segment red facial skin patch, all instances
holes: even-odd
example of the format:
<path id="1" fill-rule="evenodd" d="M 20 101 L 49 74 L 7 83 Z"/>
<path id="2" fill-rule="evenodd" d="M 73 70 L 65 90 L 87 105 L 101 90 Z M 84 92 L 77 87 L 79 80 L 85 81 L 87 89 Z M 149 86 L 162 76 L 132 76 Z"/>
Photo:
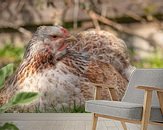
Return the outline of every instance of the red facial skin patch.
<path id="1" fill-rule="evenodd" d="M 58 51 L 63 51 L 68 45 L 63 43 L 59 48 Z M 63 35 L 68 36 L 69 34 L 68 30 L 64 28 L 61 28 L 61 31 L 65 34 Z"/>
<path id="2" fill-rule="evenodd" d="M 70 34 L 69 33 L 67 29 L 63 28 L 61 28 L 61 30 L 66 36 Z"/>

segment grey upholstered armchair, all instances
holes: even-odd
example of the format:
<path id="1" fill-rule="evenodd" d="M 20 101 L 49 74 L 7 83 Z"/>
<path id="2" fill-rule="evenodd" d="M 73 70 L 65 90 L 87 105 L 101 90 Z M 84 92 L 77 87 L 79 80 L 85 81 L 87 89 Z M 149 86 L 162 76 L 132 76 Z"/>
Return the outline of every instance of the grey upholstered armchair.
<path id="1" fill-rule="evenodd" d="M 94 113 L 93 114 L 93 119 L 92 130 L 95 130 L 98 118 L 98 117 L 102 117 L 111 119 L 121 121 L 124 130 L 128 130 L 127 129 L 125 122 L 139 124 L 141 124 L 141 130 L 147 130 L 148 124 L 157 125 L 163 126 L 163 69 L 136 69 L 132 74 L 132 75 L 129 82 L 127 90 L 123 99 L 121 102 L 117 101 L 95 100 L 90 100 L 86 102 L 86 111 Z M 100 100 L 100 88 L 98 85 L 96 88 L 96 98 Z"/>

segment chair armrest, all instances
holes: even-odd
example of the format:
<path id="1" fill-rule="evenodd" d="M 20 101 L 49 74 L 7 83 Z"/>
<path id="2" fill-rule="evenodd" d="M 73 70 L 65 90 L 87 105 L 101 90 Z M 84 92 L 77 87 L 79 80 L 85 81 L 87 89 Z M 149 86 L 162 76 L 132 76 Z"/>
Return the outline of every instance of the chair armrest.
<path id="1" fill-rule="evenodd" d="M 136 88 L 141 89 L 148 91 L 156 91 L 163 92 L 163 89 L 158 87 L 145 86 L 139 86 Z"/>
<path id="2" fill-rule="evenodd" d="M 88 85 L 90 84 L 95 86 L 94 100 L 100 100 L 101 98 L 101 90 L 103 86 L 100 84 L 93 83 L 89 82 L 81 82 Z"/>
<path id="3" fill-rule="evenodd" d="M 94 100 L 100 100 L 101 98 L 101 93 L 102 87 L 107 87 L 108 88 L 108 92 L 110 97 L 110 100 L 116 100 L 117 98 L 116 97 L 112 97 L 112 92 L 114 96 L 114 92 L 110 90 L 114 90 L 115 88 L 115 86 L 111 86 L 107 84 L 94 83 L 90 82 L 82 82 L 82 83 L 94 85 L 95 89 Z"/>

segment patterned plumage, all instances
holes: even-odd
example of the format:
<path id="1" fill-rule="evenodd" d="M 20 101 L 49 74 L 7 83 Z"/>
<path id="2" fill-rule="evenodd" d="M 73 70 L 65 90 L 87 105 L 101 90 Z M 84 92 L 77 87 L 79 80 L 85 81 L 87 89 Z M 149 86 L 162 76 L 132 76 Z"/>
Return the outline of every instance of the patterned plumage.
<path id="1" fill-rule="evenodd" d="M 134 69 L 130 64 L 129 56 L 126 44 L 125 45 L 124 41 L 116 37 L 112 34 L 106 31 L 101 31 L 91 30 L 89 31 L 85 31 L 77 34 L 76 36 L 77 40 L 74 44 L 70 44 L 69 49 L 72 55 L 79 53 L 71 62 L 72 64 L 74 61 L 74 65 L 75 66 L 71 65 L 73 67 L 70 68 L 76 68 L 74 72 L 81 76 L 79 77 L 84 77 L 84 80 L 92 83 L 101 84 L 107 84 L 103 87 L 102 92 L 102 98 L 105 99 L 110 99 L 109 95 L 108 88 L 107 86 L 111 86 L 115 88 L 114 97 L 114 99 L 119 100 L 121 100 L 125 92 L 129 77 L 131 73 Z M 93 86 L 90 85 L 92 84 L 83 84 L 82 82 L 81 89 L 85 99 L 87 100 L 93 98 Z M 63 61 L 61 62 L 64 62 L 64 58 Z"/>
<path id="2" fill-rule="evenodd" d="M 117 96 L 117 100 L 121 99 L 125 91 L 129 76 L 133 68 L 130 64 L 128 55 L 127 48 L 124 42 L 108 32 L 104 31 L 96 31 L 94 30 L 82 32 L 75 35 L 76 40 L 72 40 L 67 30 L 59 26 L 41 26 L 36 32 L 29 43 L 26 49 L 23 60 L 15 73 L 6 82 L 4 88 L 0 92 L 0 104 L 4 104 L 15 94 L 22 91 L 32 91 L 41 93 L 39 100 L 29 105 L 22 106 L 14 109 L 17 111 L 27 111 L 34 112 L 36 107 L 40 107 L 41 111 L 45 111 L 53 107 L 58 110 L 64 107 L 73 107 L 74 103 L 78 105 L 84 105 L 85 100 L 92 99 L 93 97 L 93 84 L 88 84 L 86 83 L 106 84 L 102 90 L 102 99 L 109 99 L 107 88 L 108 85 L 115 86 L 115 92 Z"/>

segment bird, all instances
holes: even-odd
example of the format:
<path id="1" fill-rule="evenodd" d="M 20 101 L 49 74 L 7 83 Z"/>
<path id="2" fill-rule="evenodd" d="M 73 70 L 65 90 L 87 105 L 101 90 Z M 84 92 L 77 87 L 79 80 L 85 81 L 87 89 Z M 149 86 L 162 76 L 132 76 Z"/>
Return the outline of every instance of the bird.
<path id="1" fill-rule="evenodd" d="M 128 49 L 124 41 L 111 33 L 107 31 L 99 30 L 101 31 L 93 30 L 88 30 L 79 33 L 75 36 L 77 40 L 74 44 L 70 44 L 69 49 L 70 53 L 81 53 L 72 60 L 76 62 L 72 68 L 76 68 L 75 72 L 78 72 L 81 76 L 82 72 L 83 74 L 84 75 L 79 77 L 84 77 L 84 80 L 89 82 L 90 83 L 94 83 L 97 85 L 103 84 L 102 92 L 101 95 L 102 99 L 110 99 L 111 98 L 108 89 L 109 86 L 114 88 L 113 95 L 114 100 L 119 100 L 119 101 L 123 98 L 130 76 L 135 69 L 135 67 L 131 65 L 130 60 Z M 91 89 L 94 88 L 91 84 L 82 84 L 81 87 L 85 100 L 88 100 L 93 98 L 93 93 L 95 92 Z M 88 57 L 90 58 L 85 58 Z"/>
<path id="2" fill-rule="evenodd" d="M 74 103 L 81 106 L 85 104 L 85 101 L 93 98 L 94 89 L 94 84 L 107 84 L 103 86 L 101 95 L 102 99 L 106 99 L 110 100 L 110 97 L 108 95 L 108 85 L 115 86 L 115 92 L 116 100 L 121 100 L 125 92 L 128 81 L 131 74 L 134 68 L 130 63 L 129 56 L 126 45 L 123 41 L 112 34 L 106 31 L 87 30 L 87 31 L 80 32 L 74 35 L 70 34 L 68 30 L 61 26 L 40 26 L 37 30 L 33 35 L 26 48 L 22 61 L 13 75 L 7 79 L 3 87 L 0 91 L 0 106 L 6 103 L 16 94 L 20 92 L 37 92 L 41 95 L 39 99 L 30 104 L 15 107 L 10 111 L 25 112 L 35 112 L 37 108 L 43 112 L 50 111 L 53 107 L 56 111 L 66 107 L 73 108 Z"/>

